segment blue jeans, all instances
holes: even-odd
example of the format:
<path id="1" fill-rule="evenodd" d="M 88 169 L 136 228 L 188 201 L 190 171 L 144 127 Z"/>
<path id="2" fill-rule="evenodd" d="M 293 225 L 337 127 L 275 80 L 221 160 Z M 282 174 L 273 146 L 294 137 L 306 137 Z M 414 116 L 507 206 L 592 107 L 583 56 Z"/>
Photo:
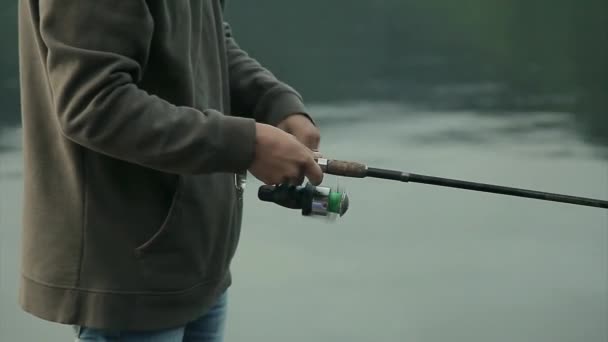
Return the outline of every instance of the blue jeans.
<path id="1" fill-rule="evenodd" d="M 83 327 L 75 327 L 76 333 L 76 341 L 103 342 L 219 342 L 223 341 L 223 335 L 226 316 L 227 304 L 227 295 L 225 292 L 218 300 L 218 302 L 205 314 L 199 318 L 180 327 L 156 331 L 151 331 L 139 332 L 133 331 L 111 332 L 102 330 Z"/>

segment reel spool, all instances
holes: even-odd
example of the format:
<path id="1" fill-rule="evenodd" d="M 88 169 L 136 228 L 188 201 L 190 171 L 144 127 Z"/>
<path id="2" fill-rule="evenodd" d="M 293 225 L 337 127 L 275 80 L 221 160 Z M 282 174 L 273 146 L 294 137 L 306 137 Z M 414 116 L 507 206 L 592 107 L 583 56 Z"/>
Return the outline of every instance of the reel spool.
<path id="1" fill-rule="evenodd" d="M 259 188 L 258 195 L 259 199 L 266 202 L 271 202 L 290 209 L 301 209 L 302 215 L 307 216 L 324 218 L 334 221 L 338 216 L 342 217 L 348 209 L 349 205 L 349 199 L 345 191 L 338 186 L 334 189 L 328 187 L 316 186 L 308 183 L 305 185 L 298 186 L 292 185 L 264 185 Z"/>

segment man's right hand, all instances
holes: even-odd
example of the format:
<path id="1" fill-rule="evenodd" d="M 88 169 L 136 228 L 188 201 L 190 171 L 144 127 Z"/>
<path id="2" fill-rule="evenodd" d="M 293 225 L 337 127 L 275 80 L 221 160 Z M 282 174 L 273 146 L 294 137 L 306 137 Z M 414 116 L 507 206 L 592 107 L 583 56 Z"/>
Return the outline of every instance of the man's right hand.
<path id="1" fill-rule="evenodd" d="M 279 184 L 286 183 L 299 185 L 304 182 L 304 176 L 314 185 L 319 185 L 324 177 L 321 169 L 315 161 L 313 152 L 307 147 L 301 143 L 293 136 L 276 127 L 260 123 L 256 123 L 256 143 L 254 160 L 249 170 L 251 174 L 266 184 Z"/>

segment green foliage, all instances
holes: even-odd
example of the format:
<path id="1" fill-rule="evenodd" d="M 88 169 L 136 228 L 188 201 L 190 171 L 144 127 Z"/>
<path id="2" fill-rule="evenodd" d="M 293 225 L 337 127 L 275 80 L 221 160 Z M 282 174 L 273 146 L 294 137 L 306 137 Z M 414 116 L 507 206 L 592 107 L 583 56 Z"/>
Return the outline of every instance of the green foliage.
<path id="1" fill-rule="evenodd" d="M 318 0 L 296 1 L 259 0 L 257 1 L 229 1 L 228 11 L 238 39 L 246 49 L 303 91 L 310 101 L 333 101 L 348 98 L 399 98 L 408 85 L 431 88 L 438 85 L 486 82 L 502 85 L 521 94 L 557 93 L 602 94 L 608 92 L 608 0 L 460 0 L 350 0 L 334 1 Z M 3 105 L 0 115 L 0 121 L 18 122 L 17 0 L 3 0 L 0 9 L 0 38 L 4 49 L 0 57 L 0 100 Z"/>
<path id="2" fill-rule="evenodd" d="M 0 104 L 2 104 L 0 111 L 0 121 L 19 122 L 19 92 L 18 55 L 17 32 L 17 1 L 5 1 L 1 1 L 0 10 L 0 39 L 2 50 L 0 54 Z"/>

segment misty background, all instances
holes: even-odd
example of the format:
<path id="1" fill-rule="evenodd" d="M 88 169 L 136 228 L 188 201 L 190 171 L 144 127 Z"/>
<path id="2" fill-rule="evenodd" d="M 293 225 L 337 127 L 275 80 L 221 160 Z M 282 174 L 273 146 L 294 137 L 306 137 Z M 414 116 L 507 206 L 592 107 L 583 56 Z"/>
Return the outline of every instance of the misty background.
<path id="1" fill-rule="evenodd" d="M 608 2 L 604 0 L 458 0 L 339 0 L 329 1 L 229 0 L 227 15 L 239 44 L 283 80 L 300 90 L 322 131 L 322 152 L 337 159 L 357 160 L 378 167 L 590 197 L 608 199 Z M 234 263 L 226 341 L 463 341 L 608 342 L 608 215 L 605 210 L 416 185 L 327 177 L 325 185 L 345 185 L 351 198 L 351 210 L 334 225 L 301 217 L 298 213 L 260 202 L 255 198 L 258 182 L 250 176 L 241 244 Z M 0 0 L 0 176 L 0 341 L 71 341 L 69 328 L 44 322 L 23 313 L 17 306 L 22 170 L 17 49 L 16 0 Z"/>

